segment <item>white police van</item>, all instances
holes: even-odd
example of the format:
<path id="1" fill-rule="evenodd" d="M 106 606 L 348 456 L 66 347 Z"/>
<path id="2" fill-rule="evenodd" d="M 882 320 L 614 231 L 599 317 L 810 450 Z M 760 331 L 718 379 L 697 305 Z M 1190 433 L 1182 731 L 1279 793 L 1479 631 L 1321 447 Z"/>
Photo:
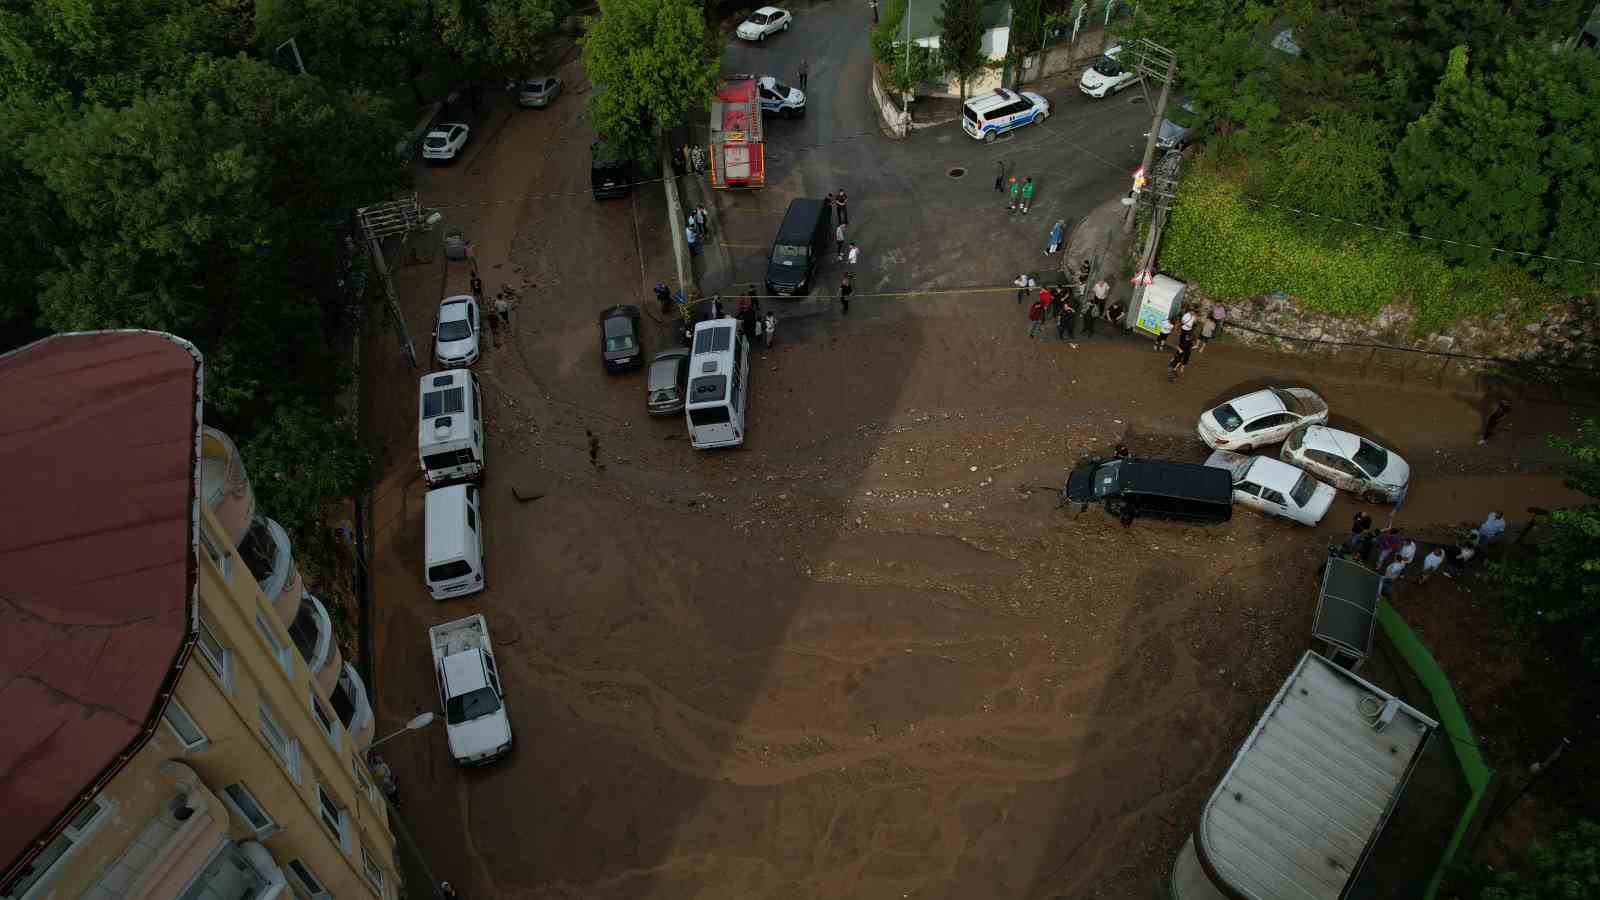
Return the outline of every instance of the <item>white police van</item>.
<path id="1" fill-rule="evenodd" d="M 1002 88 L 996 88 L 993 92 L 968 99 L 964 106 L 961 126 L 974 139 L 993 141 L 1001 134 L 1022 126 L 1046 120 L 1050 111 L 1050 103 L 1039 94 L 1028 92 L 1019 93 Z"/>

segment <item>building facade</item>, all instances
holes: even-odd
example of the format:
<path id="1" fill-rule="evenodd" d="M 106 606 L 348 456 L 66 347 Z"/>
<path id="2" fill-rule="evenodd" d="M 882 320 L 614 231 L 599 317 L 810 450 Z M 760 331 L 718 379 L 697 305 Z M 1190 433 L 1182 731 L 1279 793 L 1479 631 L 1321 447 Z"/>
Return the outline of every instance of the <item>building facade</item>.
<path id="1" fill-rule="evenodd" d="M 0 427 L 0 459 L 46 475 L 14 493 L 12 524 L 0 527 L 0 560 L 31 574 L 0 614 L 7 677 L 0 695 L 19 732 L 0 740 L 0 803 L 17 814 L 0 826 L 0 899 L 248 900 L 398 897 L 399 883 L 386 804 L 363 757 L 373 738 L 374 716 L 357 670 L 341 658 L 327 609 L 302 584 L 285 530 L 258 510 L 242 458 L 231 439 L 202 423 L 202 362 L 192 345 L 149 331 L 57 335 L 0 357 L 0 383 L 25 400 L 21 416 Z"/>

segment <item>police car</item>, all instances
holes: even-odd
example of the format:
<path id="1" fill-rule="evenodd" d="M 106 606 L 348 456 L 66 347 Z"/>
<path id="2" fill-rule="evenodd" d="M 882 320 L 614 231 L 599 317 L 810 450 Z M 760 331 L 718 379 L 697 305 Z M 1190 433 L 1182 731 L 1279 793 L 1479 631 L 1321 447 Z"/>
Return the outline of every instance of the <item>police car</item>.
<path id="1" fill-rule="evenodd" d="M 1001 134 L 1026 125 L 1045 121 L 1050 112 L 1050 103 L 1039 94 L 1028 92 L 1019 93 L 998 87 L 993 92 L 968 99 L 963 109 L 962 128 L 974 139 L 993 141 Z"/>

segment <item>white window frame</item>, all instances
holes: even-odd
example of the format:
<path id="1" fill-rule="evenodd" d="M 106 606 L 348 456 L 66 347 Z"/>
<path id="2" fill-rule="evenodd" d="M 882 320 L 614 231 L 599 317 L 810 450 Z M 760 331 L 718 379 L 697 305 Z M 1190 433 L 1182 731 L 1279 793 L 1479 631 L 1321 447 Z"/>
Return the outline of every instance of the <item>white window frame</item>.
<path id="1" fill-rule="evenodd" d="M 309 700 L 313 718 L 336 750 L 340 748 L 340 722 L 326 708 L 323 702 L 318 696 L 315 687 L 308 687 Z"/>
<path id="2" fill-rule="evenodd" d="M 344 852 L 348 852 L 350 848 L 350 821 L 348 809 L 338 802 L 336 795 L 320 782 L 317 785 L 317 809 L 319 821 L 334 833 L 330 835 Z M 329 805 L 337 812 L 337 824 L 329 821 Z"/>
<path id="3" fill-rule="evenodd" d="M 69 822 L 60 834 L 52 841 L 65 839 L 69 842 L 65 850 L 43 870 L 28 888 L 20 894 L 0 894 L 6 900 L 32 900 L 50 895 L 54 877 L 59 874 L 64 864 L 73 857 L 77 849 L 107 822 L 115 810 L 115 804 L 98 795 L 90 799 L 89 804 L 74 817 L 75 822 L 91 809 L 95 810 L 90 819 L 80 828 Z"/>
<path id="4" fill-rule="evenodd" d="M 365 846 L 361 846 L 361 855 L 363 870 L 368 881 L 377 891 L 380 897 L 386 897 L 386 874 L 384 870 L 377 862 Z"/>
<path id="5" fill-rule="evenodd" d="M 203 617 L 200 617 L 196 641 L 197 648 L 227 692 L 231 694 L 233 689 L 232 651 L 218 639 Z"/>
<path id="6" fill-rule="evenodd" d="M 279 722 L 278 717 L 273 714 L 268 706 L 262 703 L 259 707 L 259 731 L 264 740 L 280 761 L 296 783 L 300 783 L 300 745 Z"/>
<path id="7" fill-rule="evenodd" d="M 293 677 L 294 673 L 292 647 L 277 635 L 274 625 L 274 620 L 258 607 L 255 619 L 255 623 L 258 631 L 267 645 L 271 654 L 276 660 L 286 675 Z"/>
<path id="8" fill-rule="evenodd" d="M 233 555 L 232 551 L 224 545 L 220 546 L 210 533 L 209 529 L 202 520 L 202 525 L 199 531 L 200 540 L 206 552 L 218 570 L 224 582 L 231 583 Z"/>
<path id="9" fill-rule="evenodd" d="M 297 858 L 290 861 L 285 867 L 286 878 L 295 892 L 308 900 L 331 900 L 332 895 L 325 885 L 303 860 Z"/>
<path id="10" fill-rule="evenodd" d="M 254 830 L 258 839 L 264 839 L 283 830 L 281 826 L 255 795 L 248 788 L 243 782 L 235 782 L 223 787 L 221 793 L 230 807 L 239 814 L 245 823 Z M 234 794 L 235 789 L 259 813 L 260 817 L 266 820 L 266 824 L 258 826 L 240 800 Z"/>
<path id="11" fill-rule="evenodd" d="M 359 787 L 364 791 L 373 805 L 381 810 L 385 806 L 373 778 L 369 775 L 362 760 L 358 754 L 353 754 L 351 758 L 352 770 Z"/>
<path id="12" fill-rule="evenodd" d="M 178 740 L 183 747 L 185 754 L 191 754 L 205 748 L 209 743 L 209 738 L 191 714 L 175 698 L 171 698 L 163 715 L 163 720 L 167 727 Z M 179 724 L 184 724 L 200 736 L 196 741 L 190 741 L 179 728 Z"/>

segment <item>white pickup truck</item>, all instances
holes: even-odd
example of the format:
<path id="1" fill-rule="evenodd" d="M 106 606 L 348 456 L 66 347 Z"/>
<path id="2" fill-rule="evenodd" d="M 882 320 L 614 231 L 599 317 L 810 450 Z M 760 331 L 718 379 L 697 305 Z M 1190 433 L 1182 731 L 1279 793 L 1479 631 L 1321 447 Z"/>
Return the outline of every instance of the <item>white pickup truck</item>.
<path id="1" fill-rule="evenodd" d="M 441 699 L 445 714 L 449 747 L 457 762 L 462 765 L 483 765 L 511 751 L 513 736 L 504 703 L 504 693 L 496 666 L 485 617 L 479 614 L 434 626 L 429 631 Z"/>

